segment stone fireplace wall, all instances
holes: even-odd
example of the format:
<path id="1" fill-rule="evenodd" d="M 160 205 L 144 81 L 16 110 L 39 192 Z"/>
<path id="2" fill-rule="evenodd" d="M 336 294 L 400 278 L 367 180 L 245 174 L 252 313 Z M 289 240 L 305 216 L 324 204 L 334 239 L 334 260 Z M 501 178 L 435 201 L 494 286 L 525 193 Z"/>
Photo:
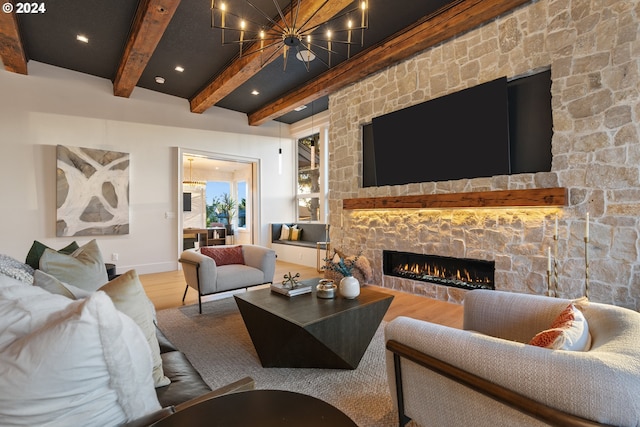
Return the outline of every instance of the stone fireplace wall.
<path id="1" fill-rule="evenodd" d="M 382 276 L 382 249 L 491 260 L 496 260 L 496 289 L 538 294 L 547 293 L 547 248 L 555 252 L 553 235 L 558 217 L 558 296 L 579 297 L 585 293 L 584 231 L 586 213 L 590 213 L 590 274 L 589 295 L 591 300 L 640 309 L 640 38 L 640 1 L 613 1 L 539 0 L 527 4 L 487 24 L 375 74 L 330 96 L 330 206 L 331 240 L 335 245 L 352 252 L 362 250 L 372 263 L 376 284 L 458 303 L 466 291 Z M 552 141 L 553 163 L 550 173 L 525 174 L 361 189 L 361 126 L 378 116 L 504 76 L 513 77 L 551 68 L 554 135 Z M 563 208 L 353 211 L 342 209 L 342 199 L 350 198 L 552 187 L 567 187 L 569 204 Z"/>

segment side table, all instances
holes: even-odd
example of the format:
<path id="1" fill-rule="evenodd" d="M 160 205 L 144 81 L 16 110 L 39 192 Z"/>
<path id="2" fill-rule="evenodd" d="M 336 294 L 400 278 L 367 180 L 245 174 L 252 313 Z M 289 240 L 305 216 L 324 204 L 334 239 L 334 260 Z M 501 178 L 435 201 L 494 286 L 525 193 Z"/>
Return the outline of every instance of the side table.
<path id="1" fill-rule="evenodd" d="M 114 279 L 114 278 L 118 277 L 118 274 L 116 272 L 116 265 L 112 263 L 105 263 L 105 267 L 107 272 L 108 279 L 109 281 Z"/>
<path id="2" fill-rule="evenodd" d="M 323 401 L 314 397 L 289 391 L 271 390 L 253 390 L 228 394 L 207 400 L 177 412 L 153 424 L 152 427 L 245 427 L 249 426 L 272 427 L 328 427 L 358 427 L 355 423 L 346 415 L 342 411 Z"/>

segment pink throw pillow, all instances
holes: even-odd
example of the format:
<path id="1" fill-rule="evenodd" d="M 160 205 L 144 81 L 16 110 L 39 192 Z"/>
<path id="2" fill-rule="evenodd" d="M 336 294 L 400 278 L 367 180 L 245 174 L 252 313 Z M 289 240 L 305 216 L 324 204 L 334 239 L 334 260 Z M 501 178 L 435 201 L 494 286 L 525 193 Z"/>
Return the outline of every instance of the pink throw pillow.
<path id="1" fill-rule="evenodd" d="M 552 349 L 583 351 L 589 350 L 591 343 L 591 339 L 585 317 L 573 304 L 569 304 L 554 321 L 549 329 L 543 331 L 537 334 L 528 344 L 532 345 Z"/>
<path id="2" fill-rule="evenodd" d="M 202 254 L 213 258 L 217 266 L 220 266 L 232 264 L 244 264 L 244 259 L 242 250 L 241 246 L 224 247 L 208 246 L 206 247 L 201 247 L 200 251 Z"/>

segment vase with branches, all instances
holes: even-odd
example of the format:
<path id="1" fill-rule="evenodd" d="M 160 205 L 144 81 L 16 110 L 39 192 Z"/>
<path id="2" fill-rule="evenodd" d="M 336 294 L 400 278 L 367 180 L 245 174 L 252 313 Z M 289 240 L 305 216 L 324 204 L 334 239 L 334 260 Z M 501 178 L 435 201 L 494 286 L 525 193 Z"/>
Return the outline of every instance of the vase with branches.
<path id="1" fill-rule="evenodd" d="M 356 266 L 356 264 L 361 255 L 361 252 L 354 256 L 348 257 L 341 251 L 337 249 L 333 249 L 333 253 L 331 257 L 325 258 L 326 266 L 324 267 L 328 270 L 334 271 L 345 277 L 353 276 L 353 270 Z"/>
<path id="2" fill-rule="evenodd" d="M 354 256 L 348 257 L 341 251 L 337 249 L 333 249 L 333 256 L 325 259 L 326 263 L 326 269 L 337 273 L 343 277 L 340 281 L 339 292 L 344 298 L 351 299 L 356 298 L 360 293 L 360 284 L 358 279 L 353 276 L 353 271 L 361 255 L 361 252 Z"/>

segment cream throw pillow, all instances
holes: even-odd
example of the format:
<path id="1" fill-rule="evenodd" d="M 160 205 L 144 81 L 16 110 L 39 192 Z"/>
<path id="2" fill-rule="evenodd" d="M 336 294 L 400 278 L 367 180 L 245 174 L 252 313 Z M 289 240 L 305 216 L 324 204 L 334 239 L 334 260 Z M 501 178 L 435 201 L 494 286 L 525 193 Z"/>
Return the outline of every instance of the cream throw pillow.
<path id="1" fill-rule="evenodd" d="M 63 254 L 48 248 L 44 252 L 40 260 L 40 269 L 56 278 L 60 281 L 88 291 L 95 291 L 101 286 L 108 282 L 108 278 L 106 268 L 99 248 L 96 240 L 94 239 L 79 248 L 70 255 Z"/>
<path id="2" fill-rule="evenodd" d="M 150 348 L 153 360 L 153 376 L 155 387 L 161 387 L 170 384 L 170 379 L 165 376 L 163 370 L 158 339 L 156 333 L 156 327 L 154 323 L 154 313 L 152 309 L 147 296 L 135 270 L 131 270 L 116 278 L 100 288 L 99 290 L 104 291 L 112 300 L 116 308 L 131 318 L 139 325 L 143 332 Z"/>

